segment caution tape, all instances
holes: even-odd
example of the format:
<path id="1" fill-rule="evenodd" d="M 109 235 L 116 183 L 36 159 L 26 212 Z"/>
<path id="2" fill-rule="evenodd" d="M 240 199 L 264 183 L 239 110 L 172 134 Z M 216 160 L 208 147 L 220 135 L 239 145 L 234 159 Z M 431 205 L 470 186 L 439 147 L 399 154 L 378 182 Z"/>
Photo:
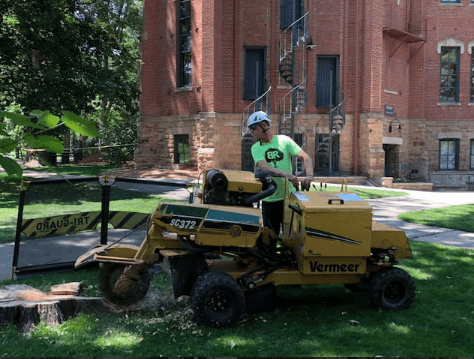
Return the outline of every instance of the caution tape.
<path id="1" fill-rule="evenodd" d="M 75 233 L 83 231 L 96 230 L 101 221 L 102 216 L 100 211 L 95 211 L 91 212 L 86 212 L 75 214 L 71 214 L 49 217 L 30 219 L 22 221 L 21 232 L 28 238 L 42 238 Z M 135 229 L 142 225 L 147 221 L 149 214 L 132 212 L 114 211 L 110 211 L 108 221 L 114 228 L 131 229 Z"/>

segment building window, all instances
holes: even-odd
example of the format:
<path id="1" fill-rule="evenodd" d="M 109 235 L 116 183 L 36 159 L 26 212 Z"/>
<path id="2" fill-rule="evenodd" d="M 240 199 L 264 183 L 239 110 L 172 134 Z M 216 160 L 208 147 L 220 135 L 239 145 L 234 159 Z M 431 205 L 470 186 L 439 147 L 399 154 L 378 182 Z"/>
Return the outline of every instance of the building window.
<path id="1" fill-rule="evenodd" d="M 471 171 L 474 170 L 474 140 L 472 139 L 471 138 L 470 147 L 470 169 Z"/>
<path id="2" fill-rule="evenodd" d="M 470 102 L 474 102 L 474 48 L 473 46 L 471 53 L 471 60 L 470 77 Z M 473 2 L 474 4 L 474 0 L 472 0 Z"/>
<path id="3" fill-rule="evenodd" d="M 304 14 L 304 4 L 303 0 L 280 0 L 280 28 L 285 29 L 298 19 Z"/>
<path id="4" fill-rule="evenodd" d="M 244 95 L 243 93 L 244 100 L 255 100 L 265 92 L 265 67 L 265 49 L 261 48 L 245 48 L 244 71 Z"/>
<path id="5" fill-rule="evenodd" d="M 460 0 L 441 0 L 441 3 L 459 3 L 462 1 Z M 472 3 L 472 0 L 471 1 Z"/>
<path id="6" fill-rule="evenodd" d="M 440 102 L 459 102 L 459 65 L 460 51 L 459 47 L 442 47 L 441 50 L 440 75 Z"/>
<path id="7" fill-rule="evenodd" d="M 440 141 L 440 145 L 439 154 L 440 152 L 439 161 L 439 170 L 458 170 L 459 166 L 459 139 L 444 139 Z"/>
<path id="8" fill-rule="evenodd" d="M 177 3 L 178 35 L 177 40 L 178 40 L 177 49 L 177 63 L 178 74 L 177 72 L 178 87 L 186 87 L 191 85 L 191 67 L 192 69 L 191 60 L 191 4 L 190 0 L 179 0 Z"/>
<path id="9" fill-rule="evenodd" d="M 316 101 L 316 107 L 325 107 L 332 108 L 338 105 L 338 93 L 339 89 L 338 78 L 338 70 L 339 64 L 338 57 L 334 56 L 318 56 L 317 58 Z"/>
<path id="10" fill-rule="evenodd" d="M 174 138 L 174 163 L 177 164 L 189 164 L 189 137 L 188 133 L 183 135 L 175 135 Z"/>

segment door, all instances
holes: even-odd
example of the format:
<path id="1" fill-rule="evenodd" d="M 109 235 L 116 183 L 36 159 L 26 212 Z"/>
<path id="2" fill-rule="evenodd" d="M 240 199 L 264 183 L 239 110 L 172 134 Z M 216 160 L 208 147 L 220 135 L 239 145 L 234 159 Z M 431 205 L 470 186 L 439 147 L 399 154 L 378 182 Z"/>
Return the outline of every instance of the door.
<path id="1" fill-rule="evenodd" d="M 317 72 L 316 95 L 316 107 L 327 107 L 331 108 L 336 106 L 338 103 L 338 56 L 317 56 Z"/>

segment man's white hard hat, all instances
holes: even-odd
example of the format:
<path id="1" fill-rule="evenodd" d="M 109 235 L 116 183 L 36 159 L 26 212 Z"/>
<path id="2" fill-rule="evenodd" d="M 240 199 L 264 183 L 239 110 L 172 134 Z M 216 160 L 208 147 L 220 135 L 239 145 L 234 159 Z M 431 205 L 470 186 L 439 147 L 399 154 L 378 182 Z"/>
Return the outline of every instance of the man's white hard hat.
<path id="1" fill-rule="evenodd" d="M 263 121 L 267 121 L 270 123 L 271 121 L 269 117 L 265 112 L 261 111 L 256 111 L 258 112 L 254 112 L 248 119 L 247 123 L 247 127 L 250 127 L 251 125 L 259 123 Z"/>

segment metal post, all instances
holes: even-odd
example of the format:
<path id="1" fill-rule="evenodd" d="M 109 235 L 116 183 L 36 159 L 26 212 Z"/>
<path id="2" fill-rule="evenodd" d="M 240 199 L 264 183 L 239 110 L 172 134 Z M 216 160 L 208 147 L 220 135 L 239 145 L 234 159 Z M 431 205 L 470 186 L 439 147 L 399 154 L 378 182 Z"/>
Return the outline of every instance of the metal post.
<path id="1" fill-rule="evenodd" d="M 101 245 L 107 245 L 108 229 L 109 208 L 110 200 L 110 186 L 107 174 L 104 178 L 104 182 L 102 185 L 102 195 L 101 218 Z"/>
<path id="2" fill-rule="evenodd" d="M 21 233 L 23 218 L 23 212 L 25 200 L 26 191 L 27 189 L 25 185 L 25 181 L 21 180 L 20 194 L 18 212 L 17 221 L 15 241 L 13 257 L 11 276 L 12 281 L 14 278 L 14 274 L 18 265 L 19 249 L 21 237 Z"/>
<path id="3" fill-rule="evenodd" d="M 329 175 L 332 175 L 332 139 L 333 121 L 333 117 L 332 110 L 334 106 L 333 101 L 333 87 L 332 89 L 333 81 L 333 72 L 331 69 L 330 74 L 330 109 L 331 107 L 330 116 L 330 125 L 329 132 L 330 130 L 329 137 L 330 135 L 329 150 Z"/>

